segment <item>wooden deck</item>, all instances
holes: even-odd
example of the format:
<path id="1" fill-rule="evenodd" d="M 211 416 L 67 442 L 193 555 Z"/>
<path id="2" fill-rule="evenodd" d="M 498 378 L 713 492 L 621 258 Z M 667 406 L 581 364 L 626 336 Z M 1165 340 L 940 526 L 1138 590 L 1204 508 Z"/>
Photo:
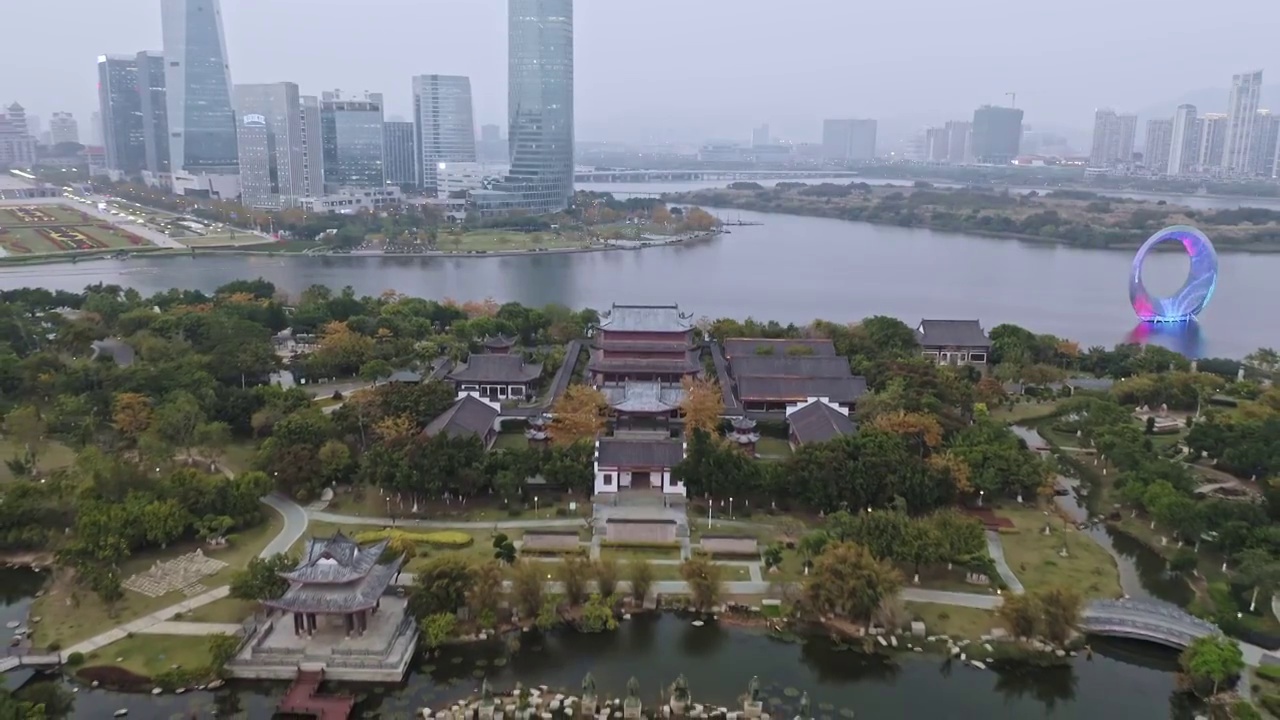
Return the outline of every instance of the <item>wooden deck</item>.
<path id="1" fill-rule="evenodd" d="M 344 695 L 325 695 L 318 692 L 324 677 L 324 669 L 305 669 L 300 667 L 296 678 L 277 708 L 278 713 L 294 715 L 309 715 L 321 720 L 348 720 L 352 712 L 355 702 L 354 698 Z"/>

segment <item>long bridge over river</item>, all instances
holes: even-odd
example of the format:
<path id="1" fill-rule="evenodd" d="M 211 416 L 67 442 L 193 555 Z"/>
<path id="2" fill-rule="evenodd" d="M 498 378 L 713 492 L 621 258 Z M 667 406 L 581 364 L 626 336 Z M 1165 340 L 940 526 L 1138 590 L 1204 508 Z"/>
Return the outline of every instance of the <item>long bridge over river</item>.
<path id="1" fill-rule="evenodd" d="M 857 172 L 828 170 L 811 171 L 783 170 L 620 170 L 596 170 L 575 172 L 574 179 L 576 183 L 637 183 L 693 181 L 745 181 L 768 180 L 797 180 L 821 178 L 837 178 L 852 179 L 859 176 Z"/>
<path id="2" fill-rule="evenodd" d="M 1143 640 L 1179 649 L 1187 647 L 1193 640 L 1206 636 L 1223 634 L 1217 626 L 1187 613 L 1175 605 L 1156 601 L 1126 599 L 1122 600 L 1096 600 L 1088 603 L 1081 614 L 1079 629 L 1086 633 Z"/>

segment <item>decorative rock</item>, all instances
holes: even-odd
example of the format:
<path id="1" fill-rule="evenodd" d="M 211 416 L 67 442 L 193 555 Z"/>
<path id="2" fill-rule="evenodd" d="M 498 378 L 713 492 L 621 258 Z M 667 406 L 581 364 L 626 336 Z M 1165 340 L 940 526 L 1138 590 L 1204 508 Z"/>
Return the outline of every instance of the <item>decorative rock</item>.
<path id="1" fill-rule="evenodd" d="M 162 694 L 163 690 L 161 688 L 157 687 L 151 691 L 152 696 L 153 695 L 158 695 Z"/>
<path id="2" fill-rule="evenodd" d="M 113 714 L 114 717 L 122 717 L 127 716 L 129 712 L 127 708 L 123 708 L 116 710 Z"/>
<path id="3" fill-rule="evenodd" d="M 423 707 L 420 711 L 420 715 L 423 720 L 431 720 L 432 717 L 430 708 Z"/>
<path id="4" fill-rule="evenodd" d="M 10 621 L 6 623 L 6 627 L 10 629 L 18 628 L 22 624 L 18 621 Z"/>
<path id="5" fill-rule="evenodd" d="M 921 653 L 923 652 L 923 648 L 921 647 L 914 647 L 913 650 L 914 652 Z"/>
<path id="6" fill-rule="evenodd" d="M 981 670 L 987 670 L 986 665 L 980 661 L 975 660 L 970 663 L 975 668 Z"/>
<path id="7" fill-rule="evenodd" d="M 897 648 L 899 644 L 896 634 L 890 637 L 890 643 L 893 648 Z"/>
<path id="8" fill-rule="evenodd" d="M 696 620 L 691 622 L 692 626 L 697 627 L 702 627 L 704 626 L 704 622 L 700 620 Z"/>
<path id="9" fill-rule="evenodd" d="M 186 692 L 186 688 L 178 688 L 174 693 L 180 695 Z"/>
<path id="10" fill-rule="evenodd" d="M 882 635 L 877 635 L 876 637 L 881 646 L 886 646 L 887 648 L 888 644 Z"/>
<path id="11" fill-rule="evenodd" d="M 99 681 L 95 680 L 91 682 L 91 688 L 95 689 L 99 687 L 100 683 Z"/>
<path id="12" fill-rule="evenodd" d="M 913 621 L 911 624 L 911 635 L 918 637 L 924 637 L 926 634 L 926 625 L 921 621 Z"/>
<path id="13" fill-rule="evenodd" d="M 993 628 L 990 632 L 990 637 L 994 640 L 1006 638 L 1008 637 L 1008 632 L 1003 628 Z"/>
<path id="14" fill-rule="evenodd" d="M 983 643 L 983 648 L 989 652 L 993 651 L 993 650 L 992 646 L 988 643 Z"/>
<path id="15" fill-rule="evenodd" d="M 221 679 L 216 679 L 208 684 L 205 689 L 211 690 L 215 690 L 220 688 L 225 685 L 225 681 Z"/>

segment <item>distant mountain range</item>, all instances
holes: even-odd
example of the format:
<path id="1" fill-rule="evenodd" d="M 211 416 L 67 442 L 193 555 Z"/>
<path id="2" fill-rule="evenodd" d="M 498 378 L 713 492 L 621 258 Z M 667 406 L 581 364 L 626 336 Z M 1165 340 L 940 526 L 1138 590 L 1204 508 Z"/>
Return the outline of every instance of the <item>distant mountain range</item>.
<path id="1" fill-rule="evenodd" d="M 1200 115 L 1211 112 L 1226 113 L 1230 92 L 1229 87 L 1220 89 L 1205 89 L 1189 92 L 1178 98 L 1138 110 L 1140 121 L 1156 118 L 1168 118 L 1173 116 L 1178 105 L 1189 104 L 1195 105 Z M 1280 84 L 1263 85 L 1259 109 L 1269 109 L 1280 114 Z"/>

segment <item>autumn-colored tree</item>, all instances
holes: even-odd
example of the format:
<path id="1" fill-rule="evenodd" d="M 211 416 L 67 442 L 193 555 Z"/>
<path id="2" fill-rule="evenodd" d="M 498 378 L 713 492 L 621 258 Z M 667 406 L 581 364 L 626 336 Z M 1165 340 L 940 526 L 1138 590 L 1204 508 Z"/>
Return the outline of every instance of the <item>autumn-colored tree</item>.
<path id="1" fill-rule="evenodd" d="M 942 452 L 930 456 L 926 462 L 930 470 L 939 476 L 950 481 L 958 495 L 967 495 L 973 492 L 973 487 L 970 478 L 970 467 L 964 460 L 948 452 Z"/>
<path id="2" fill-rule="evenodd" d="M 991 406 L 997 405 L 1005 400 L 1007 394 L 999 380 L 989 375 L 981 378 L 976 387 L 976 396 L 979 401 Z"/>
<path id="3" fill-rule="evenodd" d="M 554 443 L 561 446 L 567 446 L 583 440 L 594 440 L 604 428 L 608 407 L 604 395 L 597 389 L 584 385 L 570 385 L 565 392 L 554 404 L 551 409 L 552 421 L 550 427 L 551 436 Z"/>
<path id="4" fill-rule="evenodd" d="M 351 329 L 346 322 L 333 321 L 325 324 L 322 329 L 317 354 L 333 368 L 341 371 L 354 372 L 368 360 L 372 354 L 374 343 L 372 339 Z"/>
<path id="5" fill-rule="evenodd" d="M 150 399 L 145 395 L 137 393 L 119 393 L 114 396 L 112 418 L 115 428 L 126 438 L 131 441 L 135 441 L 150 425 L 153 410 Z"/>
<path id="6" fill-rule="evenodd" d="M 930 414 L 918 412 L 909 412 L 900 410 L 879 415 L 872 421 L 872 426 L 877 429 L 910 438 L 918 448 L 923 458 L 928 451 L 938 447 L 942 440 L 942 428 L 937 418 Z"/>
<path id="7" fill-rule="evenodd" d="M 694 207 L 686 211 L 684 217 L 684 223 L 687 228 L 692 231 L 708 231 L 714 229 L 719 225 L 719 221 L 709 213 L 699 207 Z"/>
<path id="8" fill-rule="evenodd" d="M 397 415 L 384 418 L 374 425 L 374 433 L 382 443 L 406 437 L 412 433 L 416 428 L 412 419 L 406 415 Z"/>
<path id="9" fill-rule="evenodd" d="M 670 224 L 672 220 L 672 215 L 665 205 L 658 204 L 654 206 L 651 212 L 651 222 L 657 225 L 665 226 Z"/>
<path id="10" fill-rule="evenodd" d="M 686 377 L 682 382 L 684 397 L 680 404 L 680 410 L 685 422 L 686 432 L 690 433 L 696 429 L 705 430 L 710 436 L 715 437 L 724 411 L 723 395 L 720 387 L 716 381 L 702 378 Z"/>

